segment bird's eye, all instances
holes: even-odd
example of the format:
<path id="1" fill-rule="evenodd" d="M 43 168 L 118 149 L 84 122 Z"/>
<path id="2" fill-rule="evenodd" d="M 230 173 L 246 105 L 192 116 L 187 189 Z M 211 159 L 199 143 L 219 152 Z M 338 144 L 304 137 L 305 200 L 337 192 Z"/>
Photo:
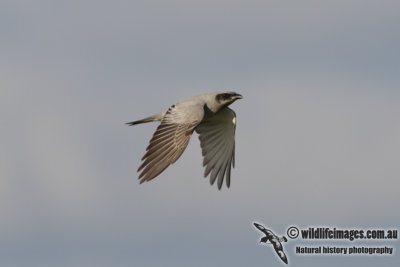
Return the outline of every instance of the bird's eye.
<path id="1" fill-rule="evenodd" d="M 225 93 L 221 93 L 223 94 L 218 94 L 216 97 L 216 99 L 219 101 L 217 102 L 226 101 L 230 101 L 231 97 L 231 94 Z"/>

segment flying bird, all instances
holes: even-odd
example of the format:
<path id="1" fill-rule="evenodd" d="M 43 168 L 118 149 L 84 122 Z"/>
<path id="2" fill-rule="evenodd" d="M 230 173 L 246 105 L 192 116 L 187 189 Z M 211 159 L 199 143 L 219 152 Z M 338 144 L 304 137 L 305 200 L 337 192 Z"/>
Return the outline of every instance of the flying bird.
<path id="1" fill-rule="evenodd" d="M 236 113 L 227 106 L 243 96 L 234 92 L 227 91 L 221 92 L 199 95 L 177 103 L 162 112 L 140 120 L 127 123 L 130 126 L 138 124 L 156 121 L 161 121 L 150 141 L 142 160 L 142 165 L 138 168 L 140 183 L 151 180 L 156 177 L 170 165 L 177 161 L 184 151 L 193 132 L 196 131 L 199 135 L 203 158 L 203 166 L 205 166 L 204 177 L 207 177 L 210 173 L 210 183 L 212 186 L 217 179 L 218 190 L 222 188 L 224 177 L 228 188 L 230 187 L 231 166 L 234 167 L 235 140 Z"/>
<path id="2" fill-rule="evenodd" d="M 255 227 L 261 231 L 265 234 L 265 236 L 261 238 L 260 242 L 266 243 L 269 241 L 270 243 L 268 244 L 272 244 L 276 252 L 282 261 L 288 264 L 288 260 L 283 250 L 283 246 L 282 246 L 281 242 L 287 242 L 287 238 L 284 236 L 280 238 L 274 234 L 271 230 L 267 229 L 263 226 L 257 223 L 254 223 Z"/>

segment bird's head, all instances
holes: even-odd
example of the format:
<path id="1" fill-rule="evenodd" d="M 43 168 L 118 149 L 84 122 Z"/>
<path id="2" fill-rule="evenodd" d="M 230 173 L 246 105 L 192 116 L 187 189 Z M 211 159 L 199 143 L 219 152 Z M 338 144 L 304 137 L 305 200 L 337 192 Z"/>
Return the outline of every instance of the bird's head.
<path id="1" fill-rule="evenodd" d="M 241 95 L 234 92 L 227 91 L 223 92 L 220 92 L 216 94 L 215 98 L 218 104 L 222 106 L 227 106 L 229 105 L 238 99 L 242 99 L 243 98 L 242 95 Z"/>

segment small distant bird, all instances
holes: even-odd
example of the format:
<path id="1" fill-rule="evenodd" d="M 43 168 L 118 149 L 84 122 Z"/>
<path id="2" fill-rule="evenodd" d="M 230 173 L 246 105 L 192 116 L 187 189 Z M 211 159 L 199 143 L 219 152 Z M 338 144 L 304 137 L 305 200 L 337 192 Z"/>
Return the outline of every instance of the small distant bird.
<path id="1" fill-rule="evenodd" d="M 234 167 L 235 140 L 236 114 L 228 106 L 238 99 L 243 97 L 235 92 L 226 91 L 221 92 L 206 94 L 193 97 L 170 106 L 167 110 L 152 116 L 140 120 L 127 123 L 129 126 L 155 121 L 162 121 L 153 135 L 142 159 L 143 163 L 137 170 L 142 171 L 139 177 L 141 183 L 151 180 L 156 177 L 170 165 L 177 161 L 185 149 L 193 132 L 196 131 L 199 135 L 200 142 L 204 159 L 203 164 L 206 168 L 203 177 L 207 177 L 211 172 L 210 183 L 212 186 L 218 177 L 218 189 L 221 189 L 225 177 L 227 187 L 230 187 L 231 166 Z"/>
<path id="2" fill-rule="evenodd" d="M 281 242 L 287 242 L 287 238 L 284 236 L 280 238 L 274 234 L 271 230 L 267 229 L 263 226 L 259 224 L 255 223 L 254 222 L 255 227 L 261 231 L 265 234 L 265 235 L 266 236 L 261 238 L 260 242 L 266 243 L 269 241 L 273 246 L 276 252 L 282 261 L 288 264 L 288 260 L 283 250 L 283 246 L 282 246 Z"/>

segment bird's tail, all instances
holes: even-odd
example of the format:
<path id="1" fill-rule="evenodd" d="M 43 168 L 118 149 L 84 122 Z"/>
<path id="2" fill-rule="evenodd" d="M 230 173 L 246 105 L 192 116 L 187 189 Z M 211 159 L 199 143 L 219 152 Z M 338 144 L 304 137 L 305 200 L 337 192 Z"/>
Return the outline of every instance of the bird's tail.
<path id="1" fill-rule="evenodd" d="M 139 124 L 155 121 L 160 121 L 162 118 L 161 114 L 157 114 L 152 116 L 151 116 L 143 119 L 131 122 L 126 123 L 127 125 L 132 126 L 138 124 Z"/>

